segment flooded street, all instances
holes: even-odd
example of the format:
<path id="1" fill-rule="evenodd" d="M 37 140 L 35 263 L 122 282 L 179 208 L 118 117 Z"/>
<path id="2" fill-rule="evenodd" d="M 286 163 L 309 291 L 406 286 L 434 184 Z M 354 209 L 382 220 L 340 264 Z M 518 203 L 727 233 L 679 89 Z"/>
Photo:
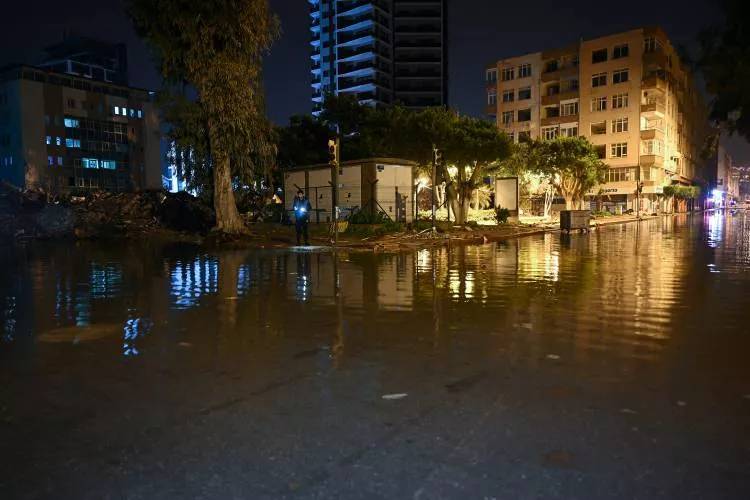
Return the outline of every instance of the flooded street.
<path id="1" fill-rule="evenodd" d="M 263 250 L 208 253 L 194 247 L 112 243 L 36 243 L 23 247 L 0 246 L 0 444 L 4 458 L 0 474 L 0 498 L 128 498 L 523 498 L 750 498 L 750 214 L 664 217 L 639 224 L 612 225 L 587 235 L 546 234 L 480 246 L 388 254 Z"/>

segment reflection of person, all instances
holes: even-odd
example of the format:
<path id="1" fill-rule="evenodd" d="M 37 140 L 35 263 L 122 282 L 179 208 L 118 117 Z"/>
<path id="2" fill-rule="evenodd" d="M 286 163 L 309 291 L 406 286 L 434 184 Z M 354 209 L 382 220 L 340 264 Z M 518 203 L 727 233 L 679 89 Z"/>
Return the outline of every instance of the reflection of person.
<path id="1" fill-rule="evenodd" d="M 304 241 L 305 245 L 309 245 L 308 229 L 309 215 L 312 208 L 310 203 L 304 195 L 303 191 L 299 189 L 293 204 L 293 209 L 295 217 L 295 224 L 297 245 L 301 245 L 301 238 L 304 234 Z"/>

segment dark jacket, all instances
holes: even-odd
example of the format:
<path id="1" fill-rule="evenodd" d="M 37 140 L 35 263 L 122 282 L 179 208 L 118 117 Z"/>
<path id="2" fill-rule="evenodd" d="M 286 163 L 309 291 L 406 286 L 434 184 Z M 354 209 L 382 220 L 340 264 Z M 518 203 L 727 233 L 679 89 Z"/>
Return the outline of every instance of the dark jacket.
<path id="1" fill-rule="evenodd" d="M 294 214 L 296 220 L 308 220 L 312 209 L 311 204 L 307 198 L 298 199 L 300 198 L 295 197 L 293 205 Z"/>

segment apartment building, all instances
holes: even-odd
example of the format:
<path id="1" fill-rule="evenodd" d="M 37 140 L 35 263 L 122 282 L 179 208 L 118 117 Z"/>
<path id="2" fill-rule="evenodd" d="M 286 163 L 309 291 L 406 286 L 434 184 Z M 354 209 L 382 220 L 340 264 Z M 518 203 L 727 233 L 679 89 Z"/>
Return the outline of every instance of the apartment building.
<path id="1" fill-rule="evenodd" d="M 445 0 L 308 0 L 310 5 L 311 31 L 311 79 L 313 114 L 320 113 L 325 94 L 352 94 L 364 105 L 380 106 L 398 103 L 413 109 L 447 104 L 447 74 L 445 8 Z"/>
<path id="2" fill-rule="evenodd" d="M 663 208 L 662 194 L 664 185 L 675 184 L 690 185 L 702 177 L 700 154 L 708 128 L 707 109 L 693 83 L 690 73 L 681 62 L 665 33 L 658 28 L 644 28 L 584 41 L 570 46 L 501 60 L 486 68 L 487 94 L 486 114 L 515 141 L 525 137 L 551 139 L 560 136 L 585 136 L 595 145 L 600 156 L 609 166 L 606 183 L 590 191 L 588 195 L 593 208 L 613 210 L 637 209 L 639 199 L 641 211 L 656 211 Z"/>
<path id="3" fill-rule="evenodd" d="M 50 71 L 39 67 L 21 65 L 0 70 L 0 179 L 22 188 L 41 189 L 53 193 L 68 193 L 94 189 L 121 191 L 161 188 L 159 118 L 147 91 Z"/>

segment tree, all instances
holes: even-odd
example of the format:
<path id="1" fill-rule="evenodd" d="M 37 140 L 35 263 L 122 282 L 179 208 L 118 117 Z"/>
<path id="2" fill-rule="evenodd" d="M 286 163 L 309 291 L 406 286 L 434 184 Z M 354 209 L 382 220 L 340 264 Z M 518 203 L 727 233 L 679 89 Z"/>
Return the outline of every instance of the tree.
<path id="1" fill-rule="evenodd" d="M 561 196 L 566 199 L 566 209 L 571 209 L 575 206 L 580 207 L 587 191 L 604 182 L 606 177 L 607 165 L 600 160 L 594 147 L 585 137 L 560 137 L 553 140 L 535 140 L 529 142 L 525 150 L 525 162 L 529 170 L 540 173 L 547 178 Z"/>
<path id="2" fill-rule="evenodd" d="M 275 153 L 269 124 L 265 117 L 261 74 L 262 58 L 278 34 L 278 21 L 271 13 L 266 0 L 217 0 L 209 2 L 197 2 L 190 0 L 129 0 L 128 10 L 137 31 L 149 44 L 155 53 L 162 76 L 168 84 L 188 84 L 195 89 L 200 120 L 205 126 L 213 185 L 213 196 L 217 231 L 232 234 L 245 233 L 247 229 L 238 213 L 233 189 L 234 179 L 247 177 L 248 173 L 268 166 Z"/>
<path id="3" fill-rule="evenodd" d="M 278 150 L 277 165 L 283 168 L 288 168 L 296 166 L 323 163 L 328 162 L 328 153 L 327 142 L 331 135 L 331 131 L 322 121 L 307 115 L 291 116 L 289 125 L 285 127 L 277 127 L 275 132 Z"/>
<path id="4" fill-rule="evenodd" d="M 722 0 L 726 20 L 724 26 L 714 26 L 701 33 L 700 40 L 702 49 L 698 64 L 705 78 L 708 91 L 714 96 L 712 103 L 711 117 L 724 125 L 729 132 L 738 133 L 750 140 L 750 29 L 750 4 L 745 0 Z"/>

